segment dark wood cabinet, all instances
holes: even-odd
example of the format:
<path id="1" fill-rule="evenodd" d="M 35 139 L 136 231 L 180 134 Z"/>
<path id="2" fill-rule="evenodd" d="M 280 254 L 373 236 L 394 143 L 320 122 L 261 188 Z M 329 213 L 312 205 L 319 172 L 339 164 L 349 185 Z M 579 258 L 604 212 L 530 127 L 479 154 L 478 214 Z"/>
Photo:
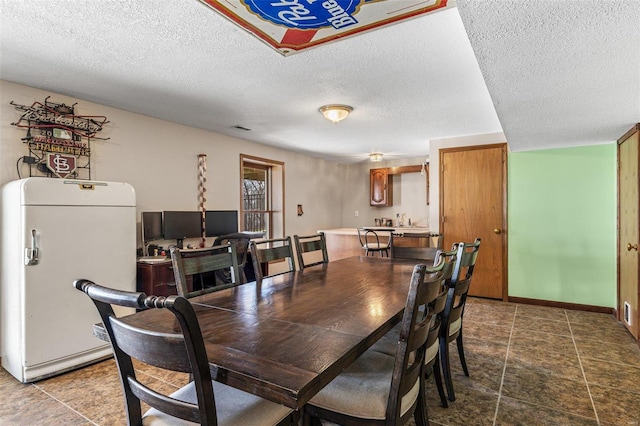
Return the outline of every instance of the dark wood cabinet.
<path id="1" fill-rule="evenodd" d="M 168 259 L 164 261 L 151 263 L 143 262 L 137 262 L 137 291 L 145 292 L 148 295 L 167 296 L 177 294 L 176 284 L 171 260 Z M 190 275 L 187 279 L 189 290 L 192 290 L 192 278 Z"/>
<path id="2" fill-rule="evenodd" d="M 382 206 L 387 207 L 393 205 L 393 183 L 392 181 L 393 175 L 389 173 L 387 168 L 370 169 L 370 206 Z"/>

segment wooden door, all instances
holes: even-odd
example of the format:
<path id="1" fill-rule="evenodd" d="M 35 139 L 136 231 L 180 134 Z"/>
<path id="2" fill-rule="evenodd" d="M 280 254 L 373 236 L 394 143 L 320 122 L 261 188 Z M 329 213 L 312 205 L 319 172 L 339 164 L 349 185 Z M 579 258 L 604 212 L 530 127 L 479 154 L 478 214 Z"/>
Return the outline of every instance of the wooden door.
<path id="1" fill-rule="evenodd" d="M 638 341 L 640 316 L 638 304 L 640 298 L 639 289 L 639 277 L 640 273 L 639 264 L 638 245 L 640 241 L 639 227 L 640 217 L 639 213 L 640 203 L 639 191 L 640 185 L 638 169 L 639 165 L 639 146 L 640 124 L 638 124 L 618 141 L 618 186 L 619 196 L 618 225 L 619 229 L 618 242 L 618 318 Z M 628 312 L 625 319 L 625 302 Z"/>
<path id="2" fill-rule="evenodd" d="M 469 294 L 475 296 L 507 300 L 506 269 L 506 144 L 493 144 L 440 150 L 440 230 L 444 236 L 444 248 L 448 250 L 454 242 L 464 241 L 471 242 L 478 237 L 482 240 Z"/>

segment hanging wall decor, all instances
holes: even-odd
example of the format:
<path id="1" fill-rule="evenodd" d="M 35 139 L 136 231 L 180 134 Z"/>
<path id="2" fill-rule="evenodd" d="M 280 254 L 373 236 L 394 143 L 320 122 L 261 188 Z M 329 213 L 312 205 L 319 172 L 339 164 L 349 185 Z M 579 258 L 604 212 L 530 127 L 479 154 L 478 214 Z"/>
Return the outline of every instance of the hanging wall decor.
<path id="1" fill-rule="evenodd" d="M 200 247 L 204 249 L 206 242 L 206 206 L 205 208 L 206 199 L 205 195 L 206 191 L 205 182 L 206 184 L 206 154 L 198 154 L 198 184 L 199 202 L 199 206 L 201 213 L 201 228 L 202 234 L 201 236 Z"/>
<path id="2" fill-rule="evenodd" d="M 26 129 L 26 134 L 22 141 L 28 148 L 28 155 L 18 158 L 18 178 L 21 178 L 19 165 L 21 161 L 29 166 L 29 176 L 43 176 L 63 178 L 86 179 L 91 179 L 91 140 L 108 140 L 95 136 L 109 120 L 103 116 L 83 116 L 75 114 L 75 103 L 70 106 L 63 103 L 50 102 L 48 96 L 43 103 L 35 102 L 29 106 L 10 102 L 17 110 L 23 112 L 19 120 L 11 124 L 17 127 Z"/>

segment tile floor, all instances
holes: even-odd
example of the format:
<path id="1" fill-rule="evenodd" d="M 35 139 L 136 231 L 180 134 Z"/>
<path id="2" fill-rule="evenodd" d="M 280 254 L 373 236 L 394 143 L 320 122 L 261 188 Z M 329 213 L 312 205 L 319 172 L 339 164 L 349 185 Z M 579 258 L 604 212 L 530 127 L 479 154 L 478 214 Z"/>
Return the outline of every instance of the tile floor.
<path id="1" fill-rule="evenodd" d="M 640 425 L 640 350 L 630 334 L 610 315 L 510 303 L 471 298 L 467 303 L 464 326 L 466 357 L 471 376 L 467 377 L 462 373 L 456 350 L 452 348 L 452 364 L 457 399 L 447 409 L 440 407 L 433 379 L 428 380 L 429 416 L 433 425 Z M 21 384 L 0 368 L 0 425 L 122 425 L 126 423 L 117 371 L 112 359 L 79 370 L 31 384 Z M 159 388 L 176 388 L 187 382 L 185 374 L 163 375 L 151 369 L 145 372 Z"/>

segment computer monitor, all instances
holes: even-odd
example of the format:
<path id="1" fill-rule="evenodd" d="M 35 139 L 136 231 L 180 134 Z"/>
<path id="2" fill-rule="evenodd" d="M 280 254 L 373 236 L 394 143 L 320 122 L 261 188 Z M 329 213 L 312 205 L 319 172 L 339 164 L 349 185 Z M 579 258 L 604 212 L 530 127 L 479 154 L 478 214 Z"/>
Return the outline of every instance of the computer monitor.
<path id="1" fill-rule="evenodd" d="M 182 248 L 183 239 L 188 238 L 196 238 L 202 236 L 201 223 L 201 212 L 195 211 L 164 211 L 163 216 L 163 229 L 164 239 L 176 239 L 178 248 Z"/>
<path id="2" fill-rule="evenodd" d="M 141 217 L 142 239 L 143 243 L 154 240 L 163 239 L 162 212 L 142 212 Z"/>
<path id="3" fill-rule="evenodd" d="M 231 210 L 217 211 L 207 210 L 205 215 L 206 233 L 206 237 L 215 237 L 239 232 L 238 231 L 238 210 Z"/>

